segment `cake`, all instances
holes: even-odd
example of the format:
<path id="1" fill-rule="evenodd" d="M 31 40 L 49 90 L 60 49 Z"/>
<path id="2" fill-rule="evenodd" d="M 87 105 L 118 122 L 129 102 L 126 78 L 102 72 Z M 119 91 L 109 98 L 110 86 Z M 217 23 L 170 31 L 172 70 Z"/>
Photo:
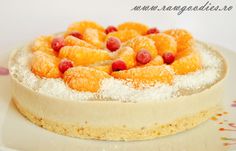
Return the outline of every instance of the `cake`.
<path id="1" fill-rule="evenodd" d="M 190 32 L 184 29 L 171 29 L 161 31 L 155 27 L 151 28 L 144 24 L 133 22 L 125 22 L 117 26 L 110 26 L 106 28 L 92 21 L 80 21 L 70 25 L 65 32 L 41 36 L 28 44 L 15 50 L 9 58 L 9 68 L 11 76 L 12 92 L 12 99 L 20 113 L 32 122 L 41 127 L 53 132 L 68 136 L 90 139 L 105 140 L 119 140 L 126 141 L 151 139 L 174 134 L 193 128 L 205 121 L 221 109 L 221 103 L 224 87 L 224 82 L 227 72 L 227 64 L 219 51 L 205 43 L 194 39 Z"/>

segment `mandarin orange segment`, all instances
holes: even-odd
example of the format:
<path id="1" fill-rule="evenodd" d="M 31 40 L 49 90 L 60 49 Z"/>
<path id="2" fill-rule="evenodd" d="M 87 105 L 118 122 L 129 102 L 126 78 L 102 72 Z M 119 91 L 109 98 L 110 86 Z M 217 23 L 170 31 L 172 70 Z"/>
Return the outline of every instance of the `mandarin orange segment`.
<path id="1" fill-rule="evenodd" d="M 95 65 L 90 67 L 104 72 L 105 72 L 109 74 L 112 72 L 111 64 L 109 65 Z"/>
<path id="2" fill-rule="evenodd" d="M 102 32 L 104 32 L 104 28 L 100 25 L 95 22 L 91 21 L 82 21 L 73 23 L 68 27 L 67 32 L 68 34 L 72 32 L 81 32 L 79 33 L 83 34 L 87 28 L 92 28 L 98 30 Z"/>
<path id="3" fill-rule="evenodd" d="M 108 60 L 99 62 L 96 63 L 88 66 L 90 67 L 98 70 L 103 71 L 109 74 L 112 72 L 112 60 Z"/>
<path id="4" fill-rule="evenodd" d="M 173 37 L 168 35 L 164 33 L 159 33 L 161 34 L 151 34 L 147 36 L 149 38 L 153 40 L 154 42 L 155 40 L 155 45 L 158 52 L 158 54 L 162 56 L 164 53 L 169 52 L 173 53 L 175 55 L 177 51 L 177 44 L 174 38 Z"/>
<path id="5" fill-rule="evenodd" d="M 114 72 L 113 71 L 111 75 L 119 79 L 130 80 L 133 82 L 137 83 L 152 84 L 159 82 L 164 83 L 171 84 L 173 80 L 173 73 L 166 65 L 163 65 L 159 66 L 146 66 L 142 68 L 131 68 L 133 69 L 118 71 Z"/>
<path id="6" fill-rule="evenodd" d="M 164 64 L 163 58 L 162 57 L 158 55 L 158 56 L 155 57 L 155 58 L 145 65 L 146 66 L 158 66 Z"/>
<path id="7" fill-rule="evenodd" d="M 89 92 L 96 92 L 99 90 L 101 81 L 106 78 L 110 78 L 110 75 L 102 71 L 87 67 L 83 67 L 79 66 L 78 67 L 74 67 L 67 70 L 64 74 L 64 80 L 70 88 L 74 89 L 75 90 Z"/>
<path id="8" fill-rule="evenodd" d="M 65 45 L 68 46 L 78 46 L 90 48 L 96 48 L 96 47 L 90 44 L 83 40 L 77 38 L 73 36 L 67 36 L 64 41 L 65 41 Z"/>
<path id="9" fill-rule="evenodd" d="M 123 23 L 118 26 L 118 30 L 134 30 L 138 32 L 138 33 L 142 35 L 146 34 L 146 33 L 149 28 L 149 27 L 143 24 L 135 22 L 127 22 Z"/>
<path id="10" fill-rule="evenodd" d="M 124 48 L 120 48 L 117 52 L 115 59 L 119 59 L 125 62 L 128 69 L 132 68 L 132 67 L 136 66 L 137 63 L 136 58 L 136 54 L 134 50 L 130 47 L 122 47 Z"/>
<path id="11" fill-rule="evenodd" d="M 61 77 L 61 74 L 58 68 L 59 62 L 60 60 L 54 56 L 52 56 L 43 52 L 39 51 L 38 51 L 34 53 L 31 62 L 31 71 L 36 75 L 37 75 L 42 78 L 42 77 L 51 78 L 57 78 Z"/>
<path id="12" fill-rule="evenodd" d="M 49 36 L 41 36 L 39 37 L 32 43 L 31 48 L 33 52 L 37 51 L 41 51 L 51 55 L 56 55 L 56 53 L 51 47 L 51 43 L 53 39 L 53 36 L 51 35 L 47 35 Z"/>
<path id="13" fill-rule="evenodd" d="M 177 51 L 182 51 L 186 49 L 191 48 L 193 44 L 193 40 L 194 41 L 192 36 L 191 33 L 190 34 L 187 30 L 181 29 L 170 29 L 172 30 L 168 30 L 163 33 L 165 33 L 169 35 L 174 37 L 177 42 Z"/>
<path id="14" fill-rule="evenodd" d="M 89 48 L 77 46 L 65 46 L 60 50 L 59 55 L 60 58 L 68 58 L 68 59 L 73 61 L 76 66 L 79 65 L 86 65 L 93 64 L 97 62 L 108 60 L 112 59 L 108 51 L 97 49 Z"/>
<path id="15" fill-rule="evenodd" d="M 157 52 L 155 45 L 155 42 L 151 39 L 147 37 L 143 36 L 139 36 L 137 37 L 136 37 L 130 40 L 125 43 L 124 42 L 124 46 L 128 46 L 134 49 L 135 52 L 138 52 L 143 49 L 147 50 L 151 55 L 153 59 L 155 56 L 156 58 Z"/>
<path id="16" fill-rule="evenodd" d="M 183 57 L 181 57 L 173 62 L 171 65 L 171 66 L 176 74 L 181 75 L 188 74 L 186 73 L 194 72 L 201 69 L 202 67 L 202 66 L 199 54 L 197 52 L 193 51 L 194 52 L 190 53 L 187 55 Z"/>
<path id="17" fill-rule="evenodd" d="M 104 43 L 106 34 L 105 33 L 95 29 L 89 28 L 87 28 L 84 33 L 83 38 L 85 41 L 97 47 L 98 48 L 104 48 Z"/>
<path id="18" fill-rule="evenodd" d="M 109 33 L 106 37 L 106 40 L 111 37 L 115 37 L 119 39 L 120 39 L 121 42 L 124 42 L 133 38 L 140 35 L 139 33 L 134 30 L 122 30 L 120 31 L 113 32 Z"/>
<path id="19" fill-rule="evenodd" d="M 193 49 L 191 48 L 192 49 L 188 49 L 190 48 L 183 50 L 177 53 L 175 57 L 175 60 L 177 60 L 186 56 L 191 55 L 189 54 L 193 53 Z"/>

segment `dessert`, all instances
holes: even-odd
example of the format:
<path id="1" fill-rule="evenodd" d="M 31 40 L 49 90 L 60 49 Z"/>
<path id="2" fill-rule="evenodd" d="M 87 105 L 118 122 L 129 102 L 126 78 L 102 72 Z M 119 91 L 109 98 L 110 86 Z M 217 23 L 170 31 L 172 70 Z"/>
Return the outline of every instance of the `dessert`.
<path id="1" fill-rule="evenodd" d="M 58 34 L 41 36 L 25 46 L 15 50 L 10 57 L 9 63 L 12 85 L 12 98 L 19 111 L 32 122 L 46 129 L 60 134 L 74 137 L 103 140 L 142 140 L 171 135 L 194 127 L 207 120 L 220 109 L 224 82 L 227 72 L 227 65 L 222 55 L 208 44 L 195 40 L 189 32 L 183 29 L 173 29 L 161 31 L 154 27 L 150 28 L 146 25 L 134 22 L 126 22 L 117 26 L 111 25 L 106 28 L 92 21 L 80 21 L 70 25 L 66 31 Z"/>

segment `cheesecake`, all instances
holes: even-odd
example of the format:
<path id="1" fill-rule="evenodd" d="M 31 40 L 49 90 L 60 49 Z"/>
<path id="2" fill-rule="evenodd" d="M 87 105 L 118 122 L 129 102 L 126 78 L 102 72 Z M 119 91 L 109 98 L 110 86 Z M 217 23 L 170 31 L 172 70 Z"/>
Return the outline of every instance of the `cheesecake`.
<path id="1" fill-rule="evenodd" d="M 144 140 L 175 134 L 195 127 L 208 119 L 221 109 L 225 78 L 227 74 L 227 64 L 220 51 L 206 43 L 195 39 L 190 32 L 184 29 L 170 29 L 161 31 L 155 27 L 151 28 L 144 24 L 135 22 L 126 22 L 116 26 L 110 26 L 106 28 L 92 21 L 80 21 L 72 24 L 63 32 L 55 34 L 41 36 L 29 43 L 13 51 L 9 60 L 9 69 L 11 77 L 12 95 L 12 100 L 15 104 L 19 112 L 33 123 L 50 131 L 63 135 L 87 139 L 127 141 Z"/>

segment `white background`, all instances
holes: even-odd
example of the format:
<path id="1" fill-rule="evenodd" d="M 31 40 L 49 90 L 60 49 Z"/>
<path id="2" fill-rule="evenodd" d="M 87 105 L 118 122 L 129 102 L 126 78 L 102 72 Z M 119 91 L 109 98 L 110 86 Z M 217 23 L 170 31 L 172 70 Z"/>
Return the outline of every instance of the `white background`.
<path id="1" fill-rule="evenodd" d="M 161 29 L 172 28 L 176 27 L 185 28 L 192 32 L 194 36 L 198 39 L 218 44 L 236 51 L 236 4 L 236 0 L 210 0 L 211 3 L 215 5 L 233 5 L 233 10 L 229 12 L 186 12 L 179 16 L 174 12 L 137 12 L 129 11 L 136 5 L 185 5 L 203 5 L 208 0 L 128 0 L 51 0 L 0 0 L 0 54 L 10 50 L 23 44 L 42 34 L 52 33 L 65 30 L 69 24 L 75 21 L 83 20 L 83 19 L 96 21 L 105 26 L 110 24 L 115 25 L 125 21 L 137 21 L 145 23 L 151 26 L 155 26 Z"/>

